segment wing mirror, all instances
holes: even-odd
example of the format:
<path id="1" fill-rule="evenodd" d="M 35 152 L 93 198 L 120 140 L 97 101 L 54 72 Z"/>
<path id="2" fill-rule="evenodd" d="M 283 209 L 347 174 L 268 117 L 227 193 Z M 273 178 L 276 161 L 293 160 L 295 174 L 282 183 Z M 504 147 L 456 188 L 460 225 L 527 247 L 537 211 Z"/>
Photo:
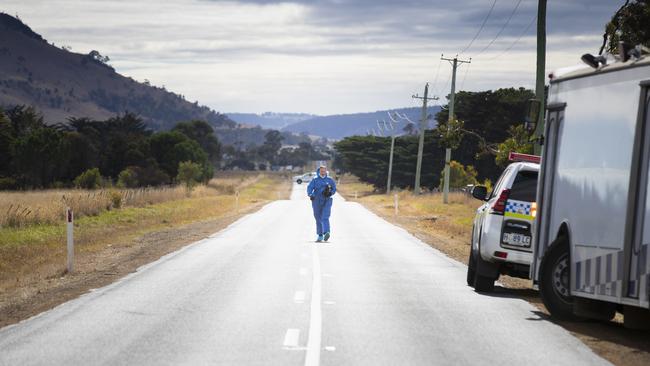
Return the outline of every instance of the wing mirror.
<path id="1" fill-rule="evenodd" d="M 487 195 L 487 187 L 483 186 L 474 186 L 471 191 L 471 195 L 475 198 L 482 201 L 486 201 Z"/>

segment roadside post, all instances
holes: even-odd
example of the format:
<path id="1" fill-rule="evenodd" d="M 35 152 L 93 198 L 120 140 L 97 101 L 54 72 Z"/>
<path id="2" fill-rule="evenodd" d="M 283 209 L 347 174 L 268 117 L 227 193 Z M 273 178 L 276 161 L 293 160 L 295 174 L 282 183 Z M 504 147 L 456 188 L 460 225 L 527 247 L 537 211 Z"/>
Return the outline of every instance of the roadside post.
<path id="1" fill-rule="evenodd" d="M 73 212 L 71 208 L 67 206 L 66 211 L 67 238 L 67 272 L 72 274 L 74 267 L 73 269 L 74 253 L 73 228 Z"/>
<path id="2" fill-rule="evenodd" d="M 239 191 L 236 191 L 235 196 L 235 208 L 237 213 L 239 213 L 239 195 L 240 195 Z"/>
<path id="3" fill-rule="evenodd" d="M 398 216 L 399 208 L 398 195 L 396 192 L 394 195 L 394 215 L 397 216 Z"/>

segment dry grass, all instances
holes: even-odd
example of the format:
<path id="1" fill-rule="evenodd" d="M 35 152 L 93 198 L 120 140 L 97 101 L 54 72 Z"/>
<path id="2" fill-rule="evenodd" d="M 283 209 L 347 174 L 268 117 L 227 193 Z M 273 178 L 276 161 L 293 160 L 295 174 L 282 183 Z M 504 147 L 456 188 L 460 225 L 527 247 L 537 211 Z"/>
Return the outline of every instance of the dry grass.
<path id="1" fill-rule="evenodd" d="M 449 204 L 443 204 L 442 194 L 429 192 L 415 196 L 411 191 L 401 190 L 393 191 L 390 195 L 375 191 L 371 185 L 360 182 L 355 177 L 345 176 L 340 181 L 339 190 L 348 200 L 357 201 L 384 217 L 396 222 L 411 229 L 425 233 L 443 235 L 450 238 L 463 241 L 469 244 L 472 222 L 475 211 L 480 203 L 465 193 L 459 192 L 450 192 L 449 197 Z M 398 215 L 395 217 L 395 194 L 398 199 Z"/>
<path id="2" fill-rule="evenodd" d="M 110 210 L 129 207 L 144 207 L 150 205 L 183 199 L 188 196 L 187 190 L 181 186 L 166 186 L 134 189 L 116 189 L 84 190 L 79 189 L 26 191 L 22 192 L 6 191 L 0 191 L 0 227 L 22 227 L 30 225 L 49 224 L 55 224 L 63 221 L 66 207 L 72 208 L 76 218 L 88 216 L 95 216 Z M 259 174 L 224 174 L 224 177 L 213 178 L 207 185 L 200 185 L 191 192 L 191 197 L 206 197 L 227 194 L 234 194 L 243 187 L 249 186 L 260 180 L 264 176 Z"/>

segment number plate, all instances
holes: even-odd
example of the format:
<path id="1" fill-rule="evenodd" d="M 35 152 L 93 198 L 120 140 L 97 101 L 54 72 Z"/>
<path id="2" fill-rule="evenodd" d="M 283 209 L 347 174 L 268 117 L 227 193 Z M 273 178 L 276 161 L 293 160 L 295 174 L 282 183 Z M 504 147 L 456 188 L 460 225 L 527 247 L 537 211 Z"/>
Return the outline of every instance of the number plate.
<path id="1" fill-rule="evenodd" d="M 509 245 L 526 247 L 530 247 L 531 243 L 531 236 L 515 233 L 503 233 L 502 242 Z"/>

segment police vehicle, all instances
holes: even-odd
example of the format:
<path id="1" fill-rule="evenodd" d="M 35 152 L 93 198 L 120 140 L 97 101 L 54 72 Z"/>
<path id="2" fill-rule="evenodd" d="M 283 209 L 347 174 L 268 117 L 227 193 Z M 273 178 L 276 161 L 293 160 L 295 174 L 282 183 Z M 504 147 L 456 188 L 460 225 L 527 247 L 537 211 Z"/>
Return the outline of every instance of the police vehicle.
<path id="1" fill-rule="evenodd" d="M 632 48 L 621 43 L 618 58 L 583 55 L 582 60 L 590 66 L 565 73 L 553 73 L 550 82 L 538 196 L 540 211 L 535 226 L 532 278 L 538 286 L 545 305 L 554 317 L 568 319 L 579 317 L 611 319 L 617 310 L 623 312 L 625 326 L 650 328 L 649 295 L 650 291 L 650 59 L 644 46 Z"/>
<path id="2" fill-rule="evenodd" d="M 306 173 L 302 175 L 298 175 L 293 177 L 293 181 L 299 184 L 302 184 L 304 181 L 305 183 L 309 182 L 314 179 L 317 175 L 315 172 L 310 172 L 312 173 Z"/>
<path id="3" fill-rule="evenodd" d="M 536 212 L 536 195 L 539 165 L 539 157 L 530 155 L 510 153 L 511 160 L 523 160 L 509 165 L 504 171 L 489 195 L 485 186 L 472 187 L 471 196 L 485 202 L 477 209 L 473 223 L 470 254 L 468 262 L 467 284 L 479 292 L 488 292 L 493 290 L 494 284 L 501 274 L 522 278 L 529 278 L 530 266 L 532 259 L 532 225 Z"/>

